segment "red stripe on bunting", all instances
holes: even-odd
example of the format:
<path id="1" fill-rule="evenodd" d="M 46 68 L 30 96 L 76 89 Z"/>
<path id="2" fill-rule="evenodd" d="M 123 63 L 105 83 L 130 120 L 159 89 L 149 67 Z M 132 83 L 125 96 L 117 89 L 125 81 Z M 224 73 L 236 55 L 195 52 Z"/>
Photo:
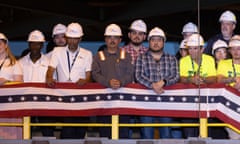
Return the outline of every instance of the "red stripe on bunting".
<path id="1" fill-rule="evenodd" d="M 55 83 L 55 86 L 53 87 L 48 87 L 46 83 L 22 83 L 20 84 L 16 84 L 6 85 L 0 86 L 0 90 L 2 88 L 11 88 L 28 87 L 38 87 L 45 88 L 62 89 L 103 89 L 107 87 L 101 85 L 98 83 L 88 83 L 82 86 L 80 86 L 74 83 Z M 171 90 L 176 89 L 174 90 L 181 89 L 194 89 L 198 88 L 198 87 L 192 84 L 186 84 L 178 83 L 173 85 L 164 87 L 165 90 Z M 226 86 L 222 84 L 215 84 L 209 85 L 203 84 L 205 85 L 201 85 L 200 88 L 218 88 L 222 87 L 226 88 L 230 91 L 236 93 L 239 95 L 239 92 L 236 90 L 228 86 Z M 134 84 L 129 84 L 123 87 L 129 88 L 142 89 L 147 89 L 146 87 L 140 84 L 132 83 Z"/>
<path id="2" fill-rule="evenodd" d="M 93 116 L 112 115 L 131 115 L 158 116 L 177 117 L 197 118 L 200 116 L 202 118 L 206 118 L 207 114 L 203 111 L 199 112 L 200 111 L 190 111 L 164 110 L 150 110 L 138 109 L 120 108 L 113 108 L 109 109 L 100 109 L 80 110 L 52 110 L 54 109 L 48 110 L 37 109 L 35 110 L 17 110 L 1 111 L 0 113 L 1 117 L 14 117 L 33 116 Z"/>
<path id="3" fill-rule="evenodd" d="M 236 121 L 233 119 L 229 117 L 223 113 L 217 110 L 215 111 L 213 111 L 210 113 L 212 117 L 215 117 L 219 119 L 225 123 L 228 123 L 239 129 L 240 129 L 240 124 Z"/>

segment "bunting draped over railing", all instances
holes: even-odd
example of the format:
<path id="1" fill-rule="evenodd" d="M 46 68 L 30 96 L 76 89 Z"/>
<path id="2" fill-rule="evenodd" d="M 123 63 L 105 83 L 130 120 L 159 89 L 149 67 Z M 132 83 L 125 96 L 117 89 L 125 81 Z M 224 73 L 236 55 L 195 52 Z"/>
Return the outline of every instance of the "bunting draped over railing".
<path id="1" fill-rule="evenodd" d="M 240 92 L 230 87 L 218 84 L 212 85 L 204 85 L 199 88 L 193 85 L 176 84 L 171 86 L 165 87 L 165 93 L 158 95 L 151 90 L 146 88 L 138 84 L 131 84 L 117 90 L 106 88 L 96 83 L 90 83 L 83 86 L 78 86 L 72 83 L 56 83 L 55 87 L 51 88 L 47 87 L 45 83 L 23 83 L 25 84 L 6 85 L 0 87 L 0 117 L 12 117 L 35 116 L 86 116 L 109 115 L 137 115 L 181 117 L 203 118 L 210 117 L 217 117 L 226 123 L 230 123 L 237 128 L 240 129 Z"/>

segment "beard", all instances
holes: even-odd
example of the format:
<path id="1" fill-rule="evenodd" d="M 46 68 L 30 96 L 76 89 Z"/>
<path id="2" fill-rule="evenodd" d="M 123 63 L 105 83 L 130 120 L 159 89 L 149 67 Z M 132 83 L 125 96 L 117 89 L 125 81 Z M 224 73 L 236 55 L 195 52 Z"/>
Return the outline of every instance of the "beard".
<path id="1" fill-rule="evenodd" d="M 162 52 L 162 49 L 155 50 L 151 48 L 149 48 L 150 51 L 154 53 Z"/>
<path id="2" fill-rule="evenodd" d="M 134 41 L 130 42 L 135 46 L 139 46 L 143 43 L 141 42 L 132 42 Z"/>

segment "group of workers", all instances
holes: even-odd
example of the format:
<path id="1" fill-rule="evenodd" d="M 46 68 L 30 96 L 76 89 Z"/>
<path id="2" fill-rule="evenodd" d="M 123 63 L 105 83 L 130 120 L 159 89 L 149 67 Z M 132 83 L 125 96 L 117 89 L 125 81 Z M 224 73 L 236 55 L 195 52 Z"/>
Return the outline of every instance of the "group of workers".
<path id="1" fill-rule="evenodd" d="M 50 87 L 54 86 L 56 82 L 71 82 L 81 86 L 89 82 L 97 82 L 109 88 L 116 90 L 130 83 L 139 83 L 152 90 L 158 95 L 164 93 L 164 87 L 174 84 L 178 82 L 199 85 L 203 84 L 222 83 L 229 85 L 240 91 L 240 35 L 233 33 L 237 23 L 236 17 L 232 11 L 224 11 L 220 17 L 221 33 L 208 40 L 206 48 L 203 38 L 199 32 L 197 26 L 191 22 L 185 24 L 182 31 L 183 39 L 180 45 L 179 51 L 175 57 L 163 51 L 167 38 L 164 31 L 158 27 L 154 27 L 147 34 L 147 25 L 143 20 L 139 19 L 133 21 L 129 28 L 128 37 L 130 41 L 127 45 L 120 47 L 122 39 L 122 31 L 119 25 L 115 24 L 108 25 L 105 30 L 104 37 L 106 46 L 93 56 L 92 52 L 79 46 L 84 35 L 82 27 L 79 23 L 71 23 L 67 26 L 58 23 L 53 29 L 52 34 L 54 49 L 46 54 L 40 53 L 46 40 L 43 34 L 40 30 L 35 30 L 30 33 L 27 41 L 29 49 L 25 56 L 17 60 L 11 52 L 8 39 L 3 33 L 0 33 L 0 86 L 12 81 L 17 82 L 44 82 Z M 198 130 L 195 128 L 159 127 L 160 138 L 181 138 L 194 137 L 198 136 Z M 187 119 L 164 117 L 142 116 L 137 117 L 124 115 L 120 117 L 120 123 L 128 123 L 137 119 L 142 123 L 153 123 L 157 121 L 161 123 L 170 123 L 175 121 L 190 122 L 196 121 L 193 119 Z M 84 138 L 87 129 L 83 127 L 63 127 L 61 134 L 61 139 L 70 138 L 75 139 Z M 150 127 L 143 127 L 140 131 L 142 139 L 154 139 L 154 129 Z M 67 117 L 60 120 L 64 122 L 89 122 L 89 117 Z M 132 129 L 124 127 L 119 129 L 120 138 L 131 138 L 132 134 Z M 111 133 L 110 128 L 99 128 L 100 137 L 110 137 Z M 53 127 L 43 127 L 42 132 L 44 136 L 53 136 Z M 98 116 L 97 121 L 103 123 L 110 123 L 110 116 Z M 239 135 L 230 129 L 226 129 L 231 139 L 240 139 Z M 39 117 L 39 121 L 46 122 L 54 122 L 55 118 L 45 117 Z M 142 43 L 147 39 L 149 45 L 146 48 Z M 210 135 L 211 136 L 218 135 L 218 132 Z"/>

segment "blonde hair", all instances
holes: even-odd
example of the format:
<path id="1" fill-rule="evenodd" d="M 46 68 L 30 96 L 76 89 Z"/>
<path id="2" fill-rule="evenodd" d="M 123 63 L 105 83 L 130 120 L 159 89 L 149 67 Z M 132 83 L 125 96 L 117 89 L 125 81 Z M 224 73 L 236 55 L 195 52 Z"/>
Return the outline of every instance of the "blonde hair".
<path id="1" fill-rule="evenodd" d="M 6 50 L 6 54 L 9 59 L 10 59 L 10 63 L 9 66 L 11 66 L 15 64 L 16 63 L 16 59 L 14 55 L 12 53 L 8 44 L 8 41 L 4 39 L 0 39 L 7 45 Z"/>
<path id="2" fill-rule="evenodd" d="M 8 58 L 10 59 L 10 65 L 14 65 L 16 63 L 16 59 L 14 55 L 12 53 L 9 46 L 7 46 L 6 50 Z"/>

